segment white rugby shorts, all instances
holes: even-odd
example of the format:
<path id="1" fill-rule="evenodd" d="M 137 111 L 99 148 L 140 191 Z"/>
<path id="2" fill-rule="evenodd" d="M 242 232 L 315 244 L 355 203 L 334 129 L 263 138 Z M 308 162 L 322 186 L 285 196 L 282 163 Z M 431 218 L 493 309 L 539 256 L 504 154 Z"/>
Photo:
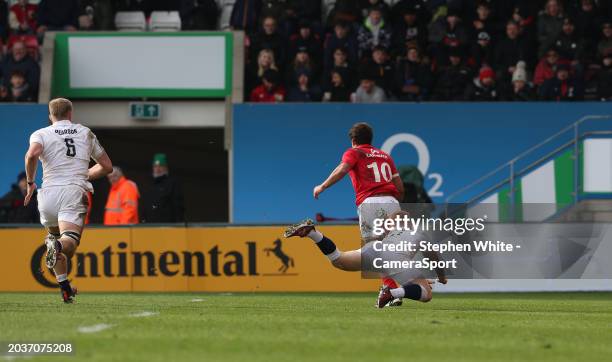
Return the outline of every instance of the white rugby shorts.
<path id="1" fill-rule="evenodd" d="M 362 238 L 368 238 L 373 237 L 374 220 L 378 218 L 383 218 L 383 219 L 396 212 L 401 211 L 400 205 L 396 198 L 389 196 L 373 196 L 365 199 L 358 207 L 359 223 Z"/>
<path id="2" fill-rule="evenodd" d="M 81 187 L 76 185 L 69 185 L 65 186 L 60 186 L 46 187 L 39 190 L 37 198 L 40 215 L 41 224 L 46 227 L 53 227 L 58 226 L 58 221 L 69 222 L 76 225 L 83 226 L 88 207 L 87 191 Z"/>

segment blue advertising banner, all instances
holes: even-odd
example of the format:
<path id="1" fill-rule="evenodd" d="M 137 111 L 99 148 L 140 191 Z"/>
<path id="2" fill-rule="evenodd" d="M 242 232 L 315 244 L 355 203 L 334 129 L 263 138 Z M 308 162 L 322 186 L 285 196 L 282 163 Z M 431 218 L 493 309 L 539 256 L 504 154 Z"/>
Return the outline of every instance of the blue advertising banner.
<path id="1" fill-rule="evenodd" d="M 350 145 L 347 133 L 352 124 L 361 121 L 367 122 L 374 127 L 374 145 L 390 152 L 398 167 L 405 165 L 416 165 L 425 176 L 426 188 L 435 203 L 442 203 L 452 193 L 584 116 L 594 114 L 612 114 L 612 103 L 531 103 L 527 104 L 507 103 L 426 103 L 422 104 L 297 104 L 263 105 L 249 104 L 235 105 L 233 115 L 233 164 L 232 209 L 233 223 L 276 223 L 296 221 L 305 217 L 313 217 L 320 212 L 332 217 L 356 217 L 353 190 L 348 177 L 323 193 L 318 201 L 312 197 L 313 187 L 321 183 L 338 164 L 342 154 Z"/>
<path id="2" fill-rule="evenodd" d="M 0 195 L 4 194 L 10 190 L 11 184 L 15 183 L 17 175 L 24 170 L 24 156 L 29 144 L 29 136 L 36 130 L 48 125 L 48 109 L 46 105 L 32 105 L 4 104 L 0 106 L 0 133 L 1 161 L 2 167 L 0 167 Z M 41 180 L 41 173 L 39 169 L 38 175 L 38 179 Z"/>

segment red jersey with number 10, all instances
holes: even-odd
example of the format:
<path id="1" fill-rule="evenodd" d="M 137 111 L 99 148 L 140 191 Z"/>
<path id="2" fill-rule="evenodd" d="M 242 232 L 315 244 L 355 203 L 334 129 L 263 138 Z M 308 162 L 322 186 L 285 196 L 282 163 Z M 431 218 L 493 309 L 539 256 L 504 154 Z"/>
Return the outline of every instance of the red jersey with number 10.
<path id="1" fill-rule="evenodd" d="M 392 158 L 386 153 L 370 145 L 364 144 L 347 150 L 343 155 L 342 162 L 350 166 L 349 174 L 356 194 L 356 203 L 358 207 L 363 201 L 369 197 L 384 195 L 390 195 L 395 197 L 399 197 L 399 192 L 391 179 L 398 174 Z"/>

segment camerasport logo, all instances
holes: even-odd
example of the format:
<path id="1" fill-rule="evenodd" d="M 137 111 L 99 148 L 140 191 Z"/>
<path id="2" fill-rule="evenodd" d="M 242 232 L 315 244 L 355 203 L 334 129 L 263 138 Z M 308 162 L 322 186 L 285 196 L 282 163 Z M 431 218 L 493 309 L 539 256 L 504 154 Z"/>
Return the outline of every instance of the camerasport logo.
<path id="1" fill-rule="evenodd" d="M 222 243 L 214 244 L 202 250 L 145 250 L 131 251 L 127 242 L 122 241 L 110 244 L 100 251 L 78 251 L 68 264 L 68 277 L 91 278 L 168 277 L 182 276 L 187 277 L 237 277 L 260 276 L 294 276 L 298 274 L 287 272 L 295 267 L 295 260 L 285 249 L 281 241 L 277 240 L 270 242 L 247 241 L 241 244 L 234 244 L 232 249 L 224 248 Z M 55 288 L 57 284 L 53 272 L 47 268 L 44 262 L 46 247 L 42 245 L 34 251 L 31 260 L 31 273 L 35 280 L 44 287 Z"/>

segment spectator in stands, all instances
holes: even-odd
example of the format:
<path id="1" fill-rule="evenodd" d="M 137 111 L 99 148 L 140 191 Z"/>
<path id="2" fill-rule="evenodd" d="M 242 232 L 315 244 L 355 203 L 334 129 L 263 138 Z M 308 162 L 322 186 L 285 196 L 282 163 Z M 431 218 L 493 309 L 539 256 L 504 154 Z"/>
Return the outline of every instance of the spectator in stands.
<path id="1" fill-rule="evenodd" d="M 367 17 L 359 29 L 358 34 L 359 55 L 362 59 L 369 57 L 373 48 L 380 45 L 386 48 L 389 48 L 391 44 L 391 29 L 385 22 L 382 16 L 382 11 L 378 7 L 371 8 Z"/>
<path id="2" fill-rule="evenodd" d="M 298 49 L 294 59 L 292 61 L 288 66 L 286 71 L 285 80 L 286 80 L 285 85 L 295 85 L 298 79 L 298 76 L 306 72 L 308 75 L 309 80 L 313 79 L 317 79 L 319 74 L 318 68 L 314 62 L 306 47 L 302 47 Z"/>
<path id="3" fill-rule="evenodd" d="M 328 25 L 337 24 L 341 22 L 353 23 L 359 21 L 361 18 L 359 2 L 354 0 L 337 0 L 335 3 L 333 8 L 329 14 L 327 21 Z"/>
<path id="4" fill-rule="evenodd" d="M 345 75 L 345 71 L 341 69 L 335 68 L 331 71 L 330 80 L 330 85 L 329 89 L 325 92 L 323 100 L 327 102 L 349 102 L 351 97 L 351 93 L 353 88 L 349 88 L 346 83 L 344 79 Z"/>
<path id="5" fill-rule="evenodd" d="M 557 51 L 553 48 L 548 51 L 545 55 L 539 62 L 535 69 L 534 82 L 535 86 L 540 86 L 547 80 L 554 77 L 557 64 L 559 60 L 559 56 Z"/>
<path id="6" fill-rule="evenodd" d="M 0 199 L 0 222 L 11 223 L 37 223 L 40 221 L 37 203 L 37 192 L 35 191 L 30 203 L 24 207 L 24 199 L 27 189 L 26 172 L 21 172 L 17 177 L 17 182 L 11 185 L 11 190 Z"/>
<path id="7" fill-rule="evenodd" d="M 414 46 L 410 46 L 407 50 L 405 58 L 399 60 L 397 65 L 395 78 L 397 91 L 399 100 L 404 101 L 422 101 L 427 99 L 433 85 L 433 76 L 431 73 L 429 64 L 422 59 L 419 49 Z"/>
<path id="8" fill-rule="evenodd" d="M 286 93 L 284 88 L 279 83 L 280 79 L 278 72 L 270 69 L 267 69 L 262 76 L 262 84 L 254 89 L 251 93 L 250 98 L 250 102 L 267 103 L 275 103 L 284 102 Z"/>
<path id="9" fill-rule="evenodd" d="M 311 76 L 309 71 L 305 70 L 298 71 L 297 77 L 296 84 L 291 87 L 288 92 L 287 97 L 287 102 L 301 102 L 305 103 L 312 102 L 317 102 L 321 100 L 321 90 L 319 86 L 310 84 L 310 80 Z"/>
<path id="10" fill-rule="evenodd" d="M 330 69 L 333 67 L 334 59 L 334 54 L 337 49 L 342 48 L 346 50 L 347 58 L 351 64 L 355 64 L 358 60 L 358 46 L 356 38 L 350 30 L 348 22 L 338 22 L 334 27 L 334 32 L 327 37 L 324 47 L 325 58 L 324 63 L 326 69 Z"/>
<path id="11" fill-rule="evenodd" d="M 553 101 L 571 101 L 582 100 L 583 94 L 582 86 L 576 78 L 570 76 L 570 65 L 562 63 L 557 66 L 555 77 L 551 78 L 544 82 L 540 89 L 540 98 L 544 100 Z"/>
<path id="12" fill-rule="evenodd" d="M 465 91 L 465 100 L 470 101 L 495 101 L 499 100 L 499 96 L 495 79 L 495 73 L 493 69 L 486 66 L 480 69 L 478 77 L 474 79 L 472 83 L 468 85 Z"/>
<path id="13" fill-rule="evenodd" d="M 494 63 L 495 50 L 492 44 L 492 40 L 490 34 L 485 31 L 480 31 L 477 35 L 471 46 L 469 63 L 473 68 L 478 69 L 482 68 L 483 66 L 487 66 L 492 67 Z"/>
<path id="14" fill-rule="evenodd" d="M 138 205 L 140 196 L 137 185 L 133 181 L 129 180 L 125 177 L 121 168 L 113 165 L 113 171 L 106 176 L 111 185 L 105 208 L 104 219 L 103 221 L 104 225 L 116 225 L 139 224 Z"/>
<path id="15" fill-rule="evenodd" d="M 180 9 L 181 25 L 183 30 L 215 30 L 217 27 L 217 23 L 219 15 L 219 9 L 216 2 L 213 0 L 181 0 L 180 5 Z"/>
<path id="16" fill-rule="evenodd" d="M 429 31 L 429 40 L 431 44 L 431 50 L 432 56 L 438 65 L 448 65 L 448 53 L 450 49 L 462 49 L 467 43 L 468 33 L 465 27 L 461 22 L 459 15 L 456 11 L 449 11 L 445 17 L 441 17 L 431 24 Z"/>
<path id="17" fill-rule="evenodd" d="M 474 20 L 472 20 L 471 27 L 471 36 L 473 37 L 477 36 L 478 33 L 483 32 L 497 36 L 501 31 L 499 28 L 499 26 L 492 17 L 491 14 L 490 4 L 484 1 L 479 2 L 476 8 L 476 16 Z"/>
<path id="18" fill-rule="evenodd" d="M 513 1 L 499 1 L 496 3 L 506 3 L 511 9 L 510 19 L 514 21 L 519 27 L 521 36 L 527 44 L 530 49 L 534 48 L 534 51 L 530 51 L 529 56 L 535 56 L 538 54 L 535 50 L 537 47 L 537 21 L 539 13 L 545 0 L 517 0 Z M 500 19 L 500 23 L 504 23 L 509 17 L 497 17 Z M 533 59 L 528 60 L 527 65 L 531 64 Z"/>
<path id="19" fill-rule="evenodd" d="M 8 35 L 9 26 L 8 21 L 9 16 L 7 15 L 9 14 L 8 10 L 8 6 L 5 0 L 0 0 L 0 40 L 4 41 L 5 40 L 7 39 Z M 2 51 L 0 51 L 1 55 Z"/>
<path id="20" fill-rule="evenodd" d="M 10 81 L 9 92 L 11 101 L 16 102 L 33 102 L 35 97 L 30 86 L 27 82 L 25 76 L 23 72 L 19 70 L 14 70 L 10 76 Z"/>
<path id="21" fill-rule="evenodd" d="M 347 51 L 344 47 L 340 47 L 335 49 L 333 53 L 333 60 L 332 64 L 327 67 L 325 71 L 324 76 L 325 81 L 331 81 L 331 73 L 333 69 L 338 70 L 342 70 L 344 83 L 351 89 L 355 89 L 357 86 L 358 78 L 356 72 L 353 67 L 351 63 L 349 63 Z M 329 83 L 324 83 L 324 87 L 328 89 Z"/>
<path id="22" fill-rule="evenodd" d="M 0 102 L 9 102 L 11 101 L 9 92 L 7 87 L 2 84 L 0 84 Z"/>
<path id="23" fill-rule="evenodd" d="M 263 49 L 259 52 L 256 63 L 247 69 L 245 86 L 245 90 L 249 93 L 257 86 L 261 85 L 262 81 L 262 77 L 265 71 L 270 69 L 276 71 L 280 71 L 276 65 L 273 51 L 269 49 Z"/>
<path id="24" fill-rule="evenodd" d="M 299 32 L 299 27 L 301 23 L 308 23 L 313 33 L 313 35 L 318 33 L 321 28 L 321 1 L 297 0 L 282 0 L 287 3 L 285 8 L 284 17 L 285 28 L 286 34 L 291 35 Z"/>
<path id="25" fill-rule="evenodd" d="M 494 65 L 496 68 L 498 74 L 497 78 L 502 81 L 510 80 L 515 68 L 515 66 L 520 60 L 527 61 L 528 57 L 527 53 L 526 44 L 519 36 L 519 27 L 517 23 L 512 20 L 506 24 L 506 36 L 498 44 L 495 51 Z"/>
<path id="26" fill-rule="evenodd" d="M 552 46 L 562 30 L 563 22 L 563 14 L 561 6 L 557 0 L 547 0 L 544 11 L 538 16 L 538 25 L 537 36 L 539 44 L 538 55 L 540 57 Z"/>
<path id="27" fill-rule="evenodd" d="M 290 27 L 287 11 L 289 10 L 289 5 L 287 0 L 262 0 L 262 4 L 260 17 L 264 18 L 269 17 L 276 19 L 279 30 L 285 37 L 292 33 L 293 29 L 289 29 Z"/>
<path id="28" fill-rule="evenodd" d="M 22 42 L 15 42 L 12 47 L 11 54 L 5 58 L 0 69 L 0 75 L 4 80 L 4 85 L 8 88 L 10 84 L 10 77 L 13 72 L 18 70 L 24 74 L 26 81 L 29 85 L 33 94 L 37 94 L 40 74 L 40 68 L 38 63 L 30 56 L 28 54 L 25 44 Z"/>
<path id="29" fill-rule="evenodd" d="M 184 221 L 184 207 L 182 189 L 179 182 L 170 175 L 166 155 L 162 153 L 154 154 L 152 171 L 153 177 L 153 186 L 143 199 L 141 216 L 143 222 L 152 223 L 171 223 Z"/>
<path id="30" fill-rule="evenodd" d="M 362 18 L 366 18 L 368 15 L 370 9 L 375 8 L 379 9 L 386 20 L 389 13 L 389 5 L 383 0 L 359 0 L 359 5 L 361 13 Z"/>
<path id="31" fill-rule="evenodd" d="M 367 62 L 368 72 L 374 76 L 374 80 L 377 86 L 378 86 L 384 90 L 387 98 L 392 98 L 395 85 L 395 71 L 393 63 L 389 60 L 389 56 L 386 49 L 382 46 L 377 46 L 373 49 L 371 59 Z"/>
<path id="32" fill-rule="evenodd" d="M 77 30 L 78 25 L 79 7 L 78 0 L 41 0 L 38 7 L 38 24 L 37 33 L 41 40 L 46 30 L 61 31 L 73 31 Z"/>
<path id="33" fill-rule="evenodd" d="M 114 28 L 114 10 L 112 2 L 103 0 L 79 0 L 79 12 L 78 21 L 80 30 L 110 30 Z"/>
<path id="34" fill-rule="evenodd" d="M 320 38 L 318 34 L 314 33 L 309 21 L 303 20 L 299 22 L 298 33 L 291 36 L 290 41 L 290 57 L 293 58 L 300 48 L 305 48 L 312 58 L 320 64 L 320 60 L 322 55 L 322 46 Z"/>
<path id="35" fill-rule="evenodd" d="M 363 72 L 361 76 L 360 84 L 356 91 L 352 96 L 352 101 L 355 103 L 381 103 L 386 101 L 386 98 L 384 90 L 376 85 L 374 79 L 374 75 Z"/>
<path id="36" fill-rule="evenodd" d="M 602 38 L 598 44 L 597 49 L 597 54 L 599 59 L 601 59 L 612 52 L 612 20 L 607 20 L 602 23 Z"/>
<path id="37" fill-rule="evenodd" d="M 512 82 L 510 86 L 506 91 L 503 98 L 507 101 L 520 101 L 524 102 L 528 101 L 532 101 L 536 99 L 535 92 L 532 86 L 528 81 L 526 67 L 526 62 L 520 61 L 517 65 L 512 77 Z"/>
<path id="38" fill-rule="evenodd" d="M 612 53 L 608 53 L 602 60 L 602 66 L 600 70 L 597 75 L 598 82 L 597 83 L 597 99 L 603 101 L 612 101 Z"/>
<path id="39" fill-rule="evenodd" d="M 431 18 L 431 13 L 428 7 L 427 0 L 400 0 L 395 2 L 391 10 L 391 21 L 396 24 L 400 23 L 402 18 L 407 12 L 411 11 L 415 12 L 418 20 L 424 24 L 430 23 Z"/>
<path id="40" fill-rule="evenodd" d="M 236 0 L 232 9 L 230 20 L 230 28 L 233 30 L 244 30 L 249 35 L 253 34 L 257 31 L 259 23 L 259 12 L 261 8 L 261 0 Z"/>
<path id="41" fill-rule="evenodd" d="M 34 34 L 37 28 L 37 18 L 38 6 L 34 4 L 29 4 L 29 0 L 20 0 L 10 7 L 9 22 L 12 34 L 25 35 L 29 35 Z"/>
<path id="42" fill-rule="evenodd" d="M 250 51 L 252 60 L 263 49 L 271 49 L 275 56 L 276 63 L 282 68 L 286 61 L 286 39 L 279 33 L 276 19 L 268 16 L 263 18 L 261 31 L 250 38 Z"/>
<path id="43" fill-rule="evenodd" d="M 561 58 L 571 61 L 575 65 L 583 61 L 584 57 L 584 47 L 585 49 L 584 41 L 579 36 L 575 34 L 575 26 L 572 20 L 567 16 L 563 21 L 562 31 L 556 40 L 554 45 L 558 52 Z"/>
<path id="44" fill-rule="evenodd" d="M 600 20 L 593 0 L 581 0 L 579 9 L 577 11 L 575 19 L 576 25 L 576 32 L 578 36 L 586 41 L 587 47 L 594 46 L 596 43 L 600 33 L 600 28 L 598 27 Z"/>
<path id="45" fill-rule="evenodd" d="M 461 52 L 457 49 L 454 49 L 449 52 L 449 65 L 442 68 L 439 72 L 438 78 L 432 96 L 432 100 L 441 101 L 458 101 L 463 99 L 465 89 L 470 80 L 470 69 L 464 65 Z"/>
<path id="46" fill-rule="evenodd" d="M 417 17 L 418 10 L 410 7 L 402 11 L 403 13 L 399 21 L 395 23 L 392 40 L 393 53 L 398 54 L 404 54 L 407 46 L 416 46 L 421 49 L 426 49 L 428 36 L 427 29 L 424 21 Z"/>

